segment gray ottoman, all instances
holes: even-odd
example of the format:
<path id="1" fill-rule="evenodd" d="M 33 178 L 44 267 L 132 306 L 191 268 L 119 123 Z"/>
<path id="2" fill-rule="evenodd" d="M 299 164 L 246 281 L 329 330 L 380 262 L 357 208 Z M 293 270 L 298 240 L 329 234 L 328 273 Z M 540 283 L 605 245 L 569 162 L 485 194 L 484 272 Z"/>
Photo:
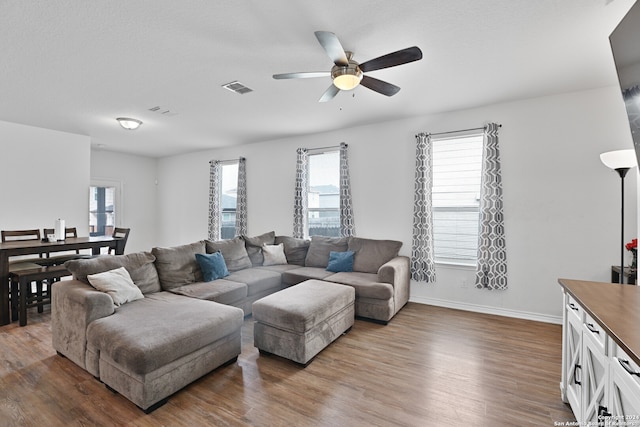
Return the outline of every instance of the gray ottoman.
<path id="1" fill-rule="evenodd" d="M 254 331 L 254 344 L 260 351 L 274 354 L 304 365 L 308 364 L 312 358 L 342 334 L 354 325 L 354 311 L 355 291 L 353 287 L 316 280 L 308 280 L 299 284 L 267 296 L 253 303 Z"/>

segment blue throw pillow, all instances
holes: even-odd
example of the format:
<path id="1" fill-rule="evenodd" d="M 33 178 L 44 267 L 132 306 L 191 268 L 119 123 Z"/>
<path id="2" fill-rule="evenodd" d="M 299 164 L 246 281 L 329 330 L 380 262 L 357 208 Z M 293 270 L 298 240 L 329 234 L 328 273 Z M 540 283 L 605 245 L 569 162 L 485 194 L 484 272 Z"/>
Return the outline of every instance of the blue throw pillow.
<path id="1" fill-rule="evenodd" d="M 329 256 L 329 262 L 326 270 L 332 272 L 353 272 L 354 251 L 350 251 L 340 252 L 330 251 Z"/>
<path id="2" fill-rule="evenodd" d="M 228 276 L 229 272 L 222 254 L 219 251 L 211 254 L 196 254 L 196 259 L 200 267 L 203 274 L 204 280 L 208 282 Z"/>

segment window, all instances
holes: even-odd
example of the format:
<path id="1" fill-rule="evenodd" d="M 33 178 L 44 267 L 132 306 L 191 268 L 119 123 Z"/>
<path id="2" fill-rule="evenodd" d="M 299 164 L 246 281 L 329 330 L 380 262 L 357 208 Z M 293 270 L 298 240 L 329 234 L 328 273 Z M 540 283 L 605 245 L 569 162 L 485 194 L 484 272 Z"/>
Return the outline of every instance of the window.
<path id="1" fill-rule="evenodd" d="M 479 214 L 483 137 L 482 133 L 455 137 L 432 139 L 433 158 L 433 187 L 432 191 L 433 213 L 434 252 L 436 262 L 469 265 L 474 265 L 477 261 Z"/>
<path id="2" fill-rule="evenodd" d="M 310 154 L 308 170 L 309 175 L 308 204 L 308 221 L 309 227 L 308 236 L 316 235 L 338 237 L 340 234 L 340 151 L 331 151 L 315 154 Z"/>
<path id="3" fill-rule="evenodd" d="M 220 235 L 222 239 L 231 239 L 235 237 L 236 231 L 237 188 L 238 178 L 238 161 L 221 163 L 221 183 L 220 202 L 221 210 L 220 215 L 221 233 Z"/>
<path id="4" fill-rule="evenodd" d="M 115 227 L 121 219 L 119 218 L 120 204 L 119 199 L 121 186 L 119 181 L 92 181 L 90 188 L 89 203 L 89 226 L 90 236 L 111 236 Z"/>

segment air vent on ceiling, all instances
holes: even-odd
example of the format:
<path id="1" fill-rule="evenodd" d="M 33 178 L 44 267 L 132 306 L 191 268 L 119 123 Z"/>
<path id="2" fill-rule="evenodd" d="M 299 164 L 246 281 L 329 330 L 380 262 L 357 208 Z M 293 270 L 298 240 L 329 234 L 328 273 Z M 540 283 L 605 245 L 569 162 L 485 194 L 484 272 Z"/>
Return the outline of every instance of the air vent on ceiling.
<path id="1" fill-rule="evenodd" d="M 149 111 L 160 114 L 166 116 L 173 116 L 179 114 L 175 112 L 174 112 L 167 108 L 160 106 L 154 106 L 156 107 L 149 108 L 148 111 Z"/>
<path id="2" fill-rule="evenodd" d="M 222 85 L 222 87 L 233 92 L 240 94 L 244 94 L 254 91 L 243 84 L 237 81 L 234 81 L 229 83 Z"/>

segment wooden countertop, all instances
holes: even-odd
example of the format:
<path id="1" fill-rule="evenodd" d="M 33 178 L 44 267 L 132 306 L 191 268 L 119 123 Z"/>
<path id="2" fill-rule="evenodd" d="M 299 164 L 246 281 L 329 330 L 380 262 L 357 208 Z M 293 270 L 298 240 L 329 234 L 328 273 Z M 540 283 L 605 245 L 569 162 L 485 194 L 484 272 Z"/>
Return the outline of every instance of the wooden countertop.
<path id="1" fill-rule="evenodd" d="M 626 285 L 578 280 L 558 279 L 560 284 L 608 334 L 636 363 L 640 365 L 640 287 L 632 285 Z"/>

